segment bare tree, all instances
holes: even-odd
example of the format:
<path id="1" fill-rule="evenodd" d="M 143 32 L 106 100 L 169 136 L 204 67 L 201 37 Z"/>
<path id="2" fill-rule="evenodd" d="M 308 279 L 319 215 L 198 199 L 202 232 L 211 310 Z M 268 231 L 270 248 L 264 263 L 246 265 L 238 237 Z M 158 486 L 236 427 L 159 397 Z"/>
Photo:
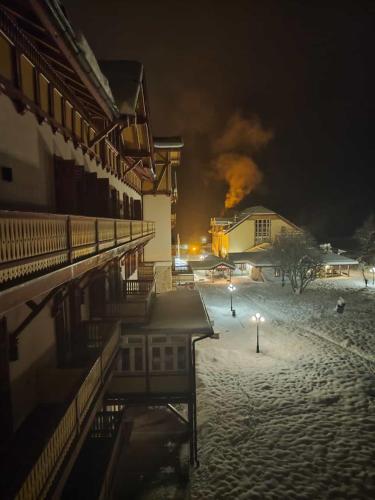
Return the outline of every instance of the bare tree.
<path id="1" fill-rule="evenodd" d="M 355 239 L 357 240 L 359 255 L 358 259 L 360 264 L 360 268 L 366 285 L 367 287 L 367 281 L 365 273 L 366 269 L 370 266 L 375 266 L 375 215 L 371 214 L 365 221 L 361 227 L 356 230 L 355 235 Z"/>
<path id="2" fill-rule="evenodd" d="M 281 233 L 275 240 L 271 252 L 271 259 L 274 265 L 280 269 L 282 276 L 288 276 L 293 292 L 300 295 L 310 282 L 316 279 L 322 266 L 322 253 L 312 236 L 306 232 L 300 232 L 298 233 Z"/>

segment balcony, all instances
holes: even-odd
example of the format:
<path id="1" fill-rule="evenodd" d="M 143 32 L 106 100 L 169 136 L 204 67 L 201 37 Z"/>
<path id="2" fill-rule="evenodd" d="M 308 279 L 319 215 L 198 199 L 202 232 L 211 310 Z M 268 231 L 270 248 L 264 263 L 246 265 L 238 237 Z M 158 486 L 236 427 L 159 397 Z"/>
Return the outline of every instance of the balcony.
<path id="1" fill-rule="evenodd" d="M 58 482 L 59 474 L 69 462 L 72 454 L 80 447 L 88 430 L 101 396 L 111 377 L 111 367 L 118 351 L 119 341 L 119 325 L 115 322 L 85 322 L 84 327 L 87 358 L 82 357 L 82 364 L 75 363 L 73 367 L 58 369 L 42 370 L 37 378 L 39 405 L 22 425 L 8 445 L 1 460 L 1 490 L 5 498 L 15 498 L 21 500 L 35 500 L 45 497 L 53 484 Z"/>
<path id="2" fill-rule="evenodd" d="M 39 278 L 37 289 L 32 290 L 22 286 L 24 294 L 17 297 L 19 303 L 30 299 L 34 296 L 68 281 L 116 256 L 134 248 L 139 244 L 143 244 L 153 237 L 155 229 L 153 222 L 134 220 L 113 219 L 39 213 L 0 211 L 0 288 L 9 289 L 2 293 L 3 303 L 3 310 L 10 306 L 14 307 L 16 298 L 8 290 L 21 283 L 54 272 L 43 285 Z"/>
<path id="3" fill-rule="evenodd" d="M 123 282 L 122 291 L 119 295 L 106 304 L 103 311 L 97 311 L 96 316 L 100 317 L 102 315 L 107 318 L 121 319 L 130 324 L 137 324 L 146 323 L 149 317 L 150 312 L 155 292 L 155 282 L 153 278 L 151 279 L 127 280 Z"/>

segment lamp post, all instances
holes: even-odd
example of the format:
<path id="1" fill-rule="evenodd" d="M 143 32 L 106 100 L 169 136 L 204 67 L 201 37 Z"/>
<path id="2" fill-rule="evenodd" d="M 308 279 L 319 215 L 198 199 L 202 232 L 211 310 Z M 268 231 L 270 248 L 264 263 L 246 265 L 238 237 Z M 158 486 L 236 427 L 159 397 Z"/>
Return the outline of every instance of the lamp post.
<path id="1" fill-rule="evenodd" d="M 237 289 L 236 288 L 231 282 L 228 287 L 228 289 L 230 293 L 231 305 L 231 309 L 233 315 L 233 301 L 232 296 L 233 292 Z"/>
<path id="2" fill-rule="evenodd" d="M 256 313 L 255 315 L 251 317 L 252 321 L 255 322 L 256 322 L 257 334 L 257 340 L 256 353 L 258 353 L 260 352 L 259 347 L 259 323 L 263 323 L 265 320 L 266 319 L 259 314 L 261 313 Z"/>

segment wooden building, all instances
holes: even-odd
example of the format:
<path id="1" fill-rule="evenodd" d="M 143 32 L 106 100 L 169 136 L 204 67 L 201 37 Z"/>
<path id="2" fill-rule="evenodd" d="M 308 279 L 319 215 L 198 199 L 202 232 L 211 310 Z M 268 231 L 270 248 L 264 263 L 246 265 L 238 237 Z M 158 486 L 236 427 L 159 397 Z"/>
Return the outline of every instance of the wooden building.
<path id="1" fill-rule="evenodd" d="M 63 496 L 64 486 L 85 442 L 91 438 L 93 447 L 102 445 L 96 439 L 122 432 L 124 436 L 123 404 L 108 403 L 107 394 L 119 359 L 126 360 L 126 349 L 120 354 L 128 326 L 147 324 L 155 292 L 168 289 L 171 249 L 171 207 L 177 196 L 175 168 L 180 164 L 181 139 L 153 139 L 143 65 L 121 61 L 115 72 L 109 63 L 100 67 L 83 36 L 76 33 L 59 2 L 38 0 L 0 0 L 0 386 L 0 498 L 35 499 Z M 98 477 L 98 498 L 108 498 L 111 470 L 103 470 L 102 483 Z M 177 371 L 183 364 L 177 345 Z M 159 197 L 161 201 L 157 207 L 153 201 Z M 168 350 L 164 367 L 168 368 Z"/>

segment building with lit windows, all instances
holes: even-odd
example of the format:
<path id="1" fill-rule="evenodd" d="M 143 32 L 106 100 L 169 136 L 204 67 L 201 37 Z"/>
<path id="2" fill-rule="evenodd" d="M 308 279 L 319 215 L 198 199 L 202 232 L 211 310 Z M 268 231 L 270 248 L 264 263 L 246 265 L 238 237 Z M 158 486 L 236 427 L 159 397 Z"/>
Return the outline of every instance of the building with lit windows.
<path id="1" fill-rule="evenodd" d="M 211 218 L 210 225 L 210 230 L 212 237 L 212 253 L 223 258 L 232 253 L 258 251 L 269 247 L 276 236 L 283 232 L 290 232 L 301 231 L 297 226 L 282 216 L 267 208 L 260 206 L 255 206 L 244 210 L 236 214 L 232 217 L 219 217 Z"/>
<path id="2" fill-rule="evenodd" d="M 83 36 L 75 32 L 60 3 L 54 0 L 0 0 L 0 430 L 0 498 L 31 499 L 69 497 L 64 489 L 71 476 L 76 477 L 91 451 L 104 446 L 112 454 L 118 447 L 119 436 L 129 435 L 130 429 L 124 431 L 124 408 L 131 397 L 134 403 L 180 402 L 188 404 L 191 457 L 194 453 L 194 354 L 192 336 L 208 336 L 212 332 L 197 292 L 182 301 L 195 309 L 198 323 L 183 326 L 169 321 L 168 308 L 173 307 L 171 242 L 172 212 L 177 196 L 176 170 L 179 166 L 183 144 L 180 138 L 153 138 L 144 71 L 142 63 L 125 61 L 107 62 L 100 66 Z M 96 489 L 91 498 L 108 498 L 111 482 L 110 465 L 92 476 Z"/>

